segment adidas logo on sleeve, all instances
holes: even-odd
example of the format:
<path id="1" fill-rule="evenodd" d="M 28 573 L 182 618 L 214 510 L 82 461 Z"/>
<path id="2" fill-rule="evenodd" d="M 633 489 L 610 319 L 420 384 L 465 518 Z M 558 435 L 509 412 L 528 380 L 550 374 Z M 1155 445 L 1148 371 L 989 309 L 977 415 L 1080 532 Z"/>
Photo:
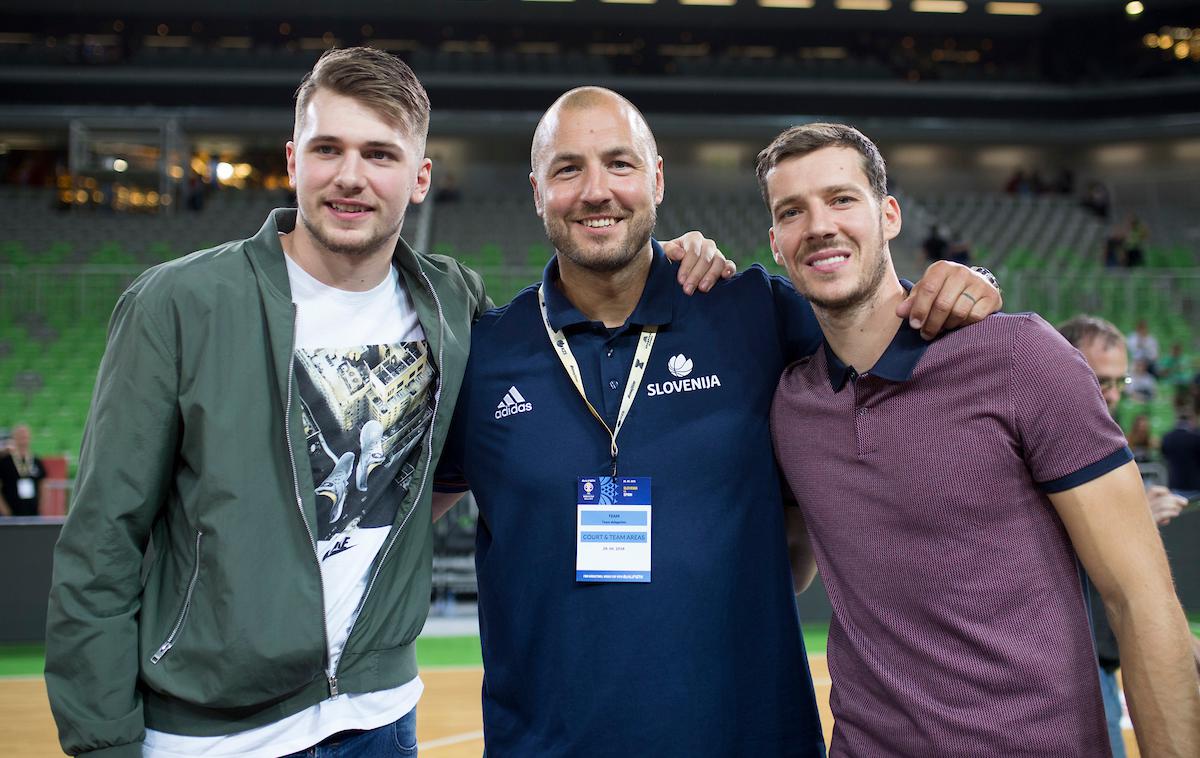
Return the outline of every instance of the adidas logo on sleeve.
<path id="1" fill-rule="evenodd" d="M 524 398 L 515 386 L 511 386 L 498 404 L 495 414 L 495 419 L 499 419 L 521 413 L 533 410 L 533 405 Z"/>

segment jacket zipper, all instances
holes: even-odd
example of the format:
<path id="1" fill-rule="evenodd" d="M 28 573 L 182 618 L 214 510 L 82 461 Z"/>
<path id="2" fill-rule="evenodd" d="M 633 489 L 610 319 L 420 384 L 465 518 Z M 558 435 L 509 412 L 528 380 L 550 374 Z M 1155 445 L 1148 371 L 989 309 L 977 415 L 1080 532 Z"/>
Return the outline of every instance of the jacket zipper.
<path id="1" fill-rule="evenodd" d="M 441 374 L 443 363 L 443 349 L 445 336 L 444 321 L 444 313 L 437 292 L 423 270 L 422 279 L 433 296 L 438 315 L 439 339 L 437 369 L 438 373 L 430 429 L 426 439 L 426 460 L 421 482 L 413 502 L 418 502 L 427 483 L 428 475 L 432 460 L 433 431 L 436 421 L 442 387 Z M 358 618 L 391 550 L 409 519 L 417 510 L 414 506 L 399 525 L 394 530 L 385 546 L 384 551 L 359 602 L 354 615 L 355 622 L 351 626 L 347 639 L 348 644 Z M 330 675 L 331 687 L 336 685 L 336 668 Z"/>
<path id="2" fill-rule="evenodd" d="M 294 356 L 298 325 L 298 307 L 292 302 L 293 320 L 292 340 L 288 356 L 289 364 L 286 400 L 284 410 L 285 437 L 289 454 L 295 497 L 302 523 L 309 538 L 318 571 L 318 578 L 321 591 L 322 625 L 323 646 L 326 664 L 326 674 L 331 696 L 339 695 L 335 672 L 328 668 L 329 645 L 328 640 L 328 621 L 325 606 L 323 577 L 317 543 L 305 514 L 303 501 L 299 486 L 298 477 L 290 431 L 290 411 L 292 403 L 294 370 Z"/>
<path id="3" fill-rule="evenodd" d="M 163 657 L 174 645 L 175 640 L 186 618 L 198 578 L 200 567 L 200 542 L 203 534 L 202 530 L 197 530 L 195 545 L 195 563 L 192 575 L 186 591 L 182 607 L 176 622 L 167 638 L 150 659 L 151 664 L 158 664 Z"/>

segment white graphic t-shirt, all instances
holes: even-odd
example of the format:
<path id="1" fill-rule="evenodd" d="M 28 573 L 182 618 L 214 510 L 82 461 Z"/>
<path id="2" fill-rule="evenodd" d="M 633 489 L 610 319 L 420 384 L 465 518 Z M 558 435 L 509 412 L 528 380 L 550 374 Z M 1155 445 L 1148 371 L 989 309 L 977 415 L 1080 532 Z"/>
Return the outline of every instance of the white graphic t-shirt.
<path id="1" fill-rule="evenodd" d="M 419 486 L 415 465 L 424 431 L 432 414 L 433 368 L 419 319 L 396 271 L 377 287 L 365 292 L 344 291 L 322 284 L 288 258 L 288 271 L 297 317 L 294 376 L 300 399 L 317 505 L 317 551 L 321 567 L 331 670 L 335 672 L 369 580 L 375 556 L 386 546 L 398 508 L 411 486 Z M 381 692 L 339 695 L 271 725 L 220 737 L 192 737 L 148 731 L 142 755 L 163 758 L 190 756 L 276 756 L 302 750 L 341 730 L 378 728 L 405 715 L 415 706 L 424 687 L 418 677 L 397 688 Z"/>

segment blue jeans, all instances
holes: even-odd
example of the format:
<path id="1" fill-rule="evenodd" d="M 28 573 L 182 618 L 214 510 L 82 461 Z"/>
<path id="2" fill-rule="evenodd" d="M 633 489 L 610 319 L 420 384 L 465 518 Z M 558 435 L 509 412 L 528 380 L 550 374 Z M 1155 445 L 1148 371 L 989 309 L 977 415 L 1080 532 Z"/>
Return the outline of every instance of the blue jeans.
<path id="1" fill-rule="evenodd" d="M 282 758 L 390 758 L 394 756 L 417 756 L 416 717 L 415 708 L 395 722 L 372 730 L 345 732 L 334 735 L 311 747 Z"/>
<path id="2" fill-rule="evenodd" d="M 1126 753 L 1122 733 L 1121 723 L 1123 712 L 1120 700 L 1116 676 L 1116 670 L 1109 671 L 1100 666 L 1099 671 L 1101 689 L 1103 697 L 1105 713 L 1113 758 L 1126 758 Z"/>

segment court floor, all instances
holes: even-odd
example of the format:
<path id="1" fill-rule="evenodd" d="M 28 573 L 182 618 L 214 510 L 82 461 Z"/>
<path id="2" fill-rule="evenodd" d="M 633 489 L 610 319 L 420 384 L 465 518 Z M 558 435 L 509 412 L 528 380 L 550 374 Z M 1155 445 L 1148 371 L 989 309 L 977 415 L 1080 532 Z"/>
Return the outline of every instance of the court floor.
<path id="1" fill-rule="evenodd" d="M 480 758 L 483 747 L 480 706 L 481 667 L 425 667 L 421 675 L 426 687 L 418 712 L 419 753 L 426 758 Z M 41 677 L 0 677 L 0 756 L 7 758 L 58 758 L 61 754 Z M 832 717 L 828 709 L 830 682 L 825 657 L 814 655 L 809 658 L 827 742 L 832 732 Z M 1131 733 L 1126 732 L 1126 741 L 1130 758 L 1139 758 L 1136 745 L 1132 744 Z"/>

